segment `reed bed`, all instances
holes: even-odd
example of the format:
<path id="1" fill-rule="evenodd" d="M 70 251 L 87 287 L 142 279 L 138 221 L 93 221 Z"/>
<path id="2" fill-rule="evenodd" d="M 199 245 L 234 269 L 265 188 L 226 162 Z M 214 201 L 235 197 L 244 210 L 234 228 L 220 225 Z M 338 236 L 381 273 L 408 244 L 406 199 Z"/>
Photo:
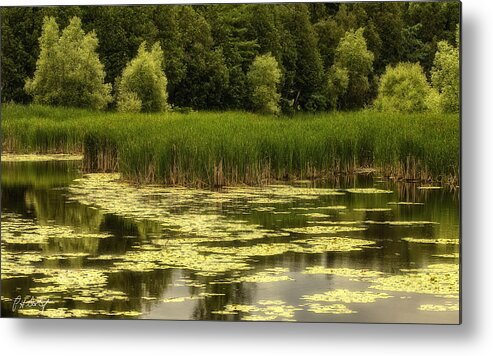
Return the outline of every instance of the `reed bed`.
<path id="1" fill-rule="evenodd" d="M 125 179 L 139 183 L 152 183 L 199 186 L 216 186 L 241 184 L 258 185 L 278 180 L 323 178 L 331 175 L 350 174 L 362 168 L 373 168 L 385 176 L 404 180 L 434 181 L 457 185 L 459 176 L 460 132 L 458 115 L 380 113 L 367 110 L 355 112 L 338 112 L 314 114 L 301 114 L 294 117 L 267 117 L 244 112 L 210 112 L 139 114 L 124 114 L 38 106 L 2 105 L 2 146 L 4 151 L 23 153 L 84 153 L 84 167 L 86 171 L 119 171 Z"/>

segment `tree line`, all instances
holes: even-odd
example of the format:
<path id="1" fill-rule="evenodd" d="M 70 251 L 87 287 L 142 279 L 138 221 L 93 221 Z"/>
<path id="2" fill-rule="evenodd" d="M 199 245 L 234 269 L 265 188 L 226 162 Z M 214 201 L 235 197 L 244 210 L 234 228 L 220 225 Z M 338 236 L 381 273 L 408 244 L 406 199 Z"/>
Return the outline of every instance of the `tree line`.
<path id="1" fill-rule="evenodd" d="M 383 110 L 418 111 L 426 110 L 458 111 L 458 29 L 460 4 L 456 2 L 373 2 L 340 4 L 334 3 L 278 4 L 124 6 L 49 7 L 1 8 L 2 52 L 2 102 L 30 103 L 33 99 L 56 104 L 102 108 L 108 104 L 122 111 L 159 111 L 170 107 L 215 110 L 243 109 L 271 113 L 292 113 L 297 111 L 352 110 L 372 105 Z M 83 76 L 91 76 L 92 84 L 76 96 L 68 92 L 47 90 L 55 83 L 76 87 Z M 72 71 L 70 53 L 83 58 Z M 70 73 L 59 77 L 53 76 L 54 70 Z"/>

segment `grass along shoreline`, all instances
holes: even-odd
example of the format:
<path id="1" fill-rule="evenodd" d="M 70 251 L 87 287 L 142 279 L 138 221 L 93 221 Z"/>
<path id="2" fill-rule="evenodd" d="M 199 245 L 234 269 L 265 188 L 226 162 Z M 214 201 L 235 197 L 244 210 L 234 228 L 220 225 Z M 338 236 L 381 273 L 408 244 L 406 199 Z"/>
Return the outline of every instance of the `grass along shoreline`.
<path id="1" fill-rule="evenodd" d="M 245 184 L 258 185 L 285 179 L 314 179 L 340 174 L 350 174 L 362 168 L 374 168 L 382 175 L 395 179 L 427 181 L 458 186 L 460 138 L 458 115 L 381 113 L 369 111 L 301 114 L 291 118 L 262 116 L 244 112 L 211 112 L 139 114 L 128 114 L 48 107 L 36 105 L 26 106 L 7 104 L 2 106 L 2 152 L 17 153 L 67 153 L 84 155 L 83 165 L 86 171 L 119 171 L 124 179 L 141 184 L 152 183 L 191 186 L 215 186 Z"/>

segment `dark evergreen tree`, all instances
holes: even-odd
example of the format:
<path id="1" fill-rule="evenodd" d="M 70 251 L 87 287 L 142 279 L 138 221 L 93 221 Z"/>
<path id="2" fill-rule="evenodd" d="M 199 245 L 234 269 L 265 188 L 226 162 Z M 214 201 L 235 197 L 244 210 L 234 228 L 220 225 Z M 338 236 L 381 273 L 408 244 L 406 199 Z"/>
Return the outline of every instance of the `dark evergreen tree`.
<path id="1" fill-rule="evenodd" d="M 282 95 L 291 105 L 294 110 L 298 109 L 312 111 L 326 109 L 326 87 L 324 79 L 324 70 L 322 60 L 317 45 L 317 40 L 316 33 L 310 21 L 310 16 L 308 8 L 306 4 L 296 4 L 294 5 L 285 5 L 282 12 L 283 36 L 282 61 L 285 79 L 282 91 Z"/>

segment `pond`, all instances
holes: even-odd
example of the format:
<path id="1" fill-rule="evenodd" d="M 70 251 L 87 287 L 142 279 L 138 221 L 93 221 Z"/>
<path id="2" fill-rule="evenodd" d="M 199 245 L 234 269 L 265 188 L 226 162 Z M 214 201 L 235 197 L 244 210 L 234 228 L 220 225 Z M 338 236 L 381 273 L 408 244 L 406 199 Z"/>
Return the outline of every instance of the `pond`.
<path id="1" fill-rule="evenodd" d="M 121 181 L 118 174 L 81 174 L 80 161 L 68 159 L 62 160 L 35 161 L 11 160 L 2 162 L 2 243 L 2 316 L 30 317 L 131 318 L 154 319 L 337 322 L 459 323 L 459 191 L 410 183 L 394 183 L 370 174 L 314 182 L 298 181 L 261 187 L 227 187 L 220 190 L 211 190 L 152 186 L 138 187 Z M 42 306 L 29 304 L 20 309 L 18 300 L 30 296 L 47 303 Z"/>

